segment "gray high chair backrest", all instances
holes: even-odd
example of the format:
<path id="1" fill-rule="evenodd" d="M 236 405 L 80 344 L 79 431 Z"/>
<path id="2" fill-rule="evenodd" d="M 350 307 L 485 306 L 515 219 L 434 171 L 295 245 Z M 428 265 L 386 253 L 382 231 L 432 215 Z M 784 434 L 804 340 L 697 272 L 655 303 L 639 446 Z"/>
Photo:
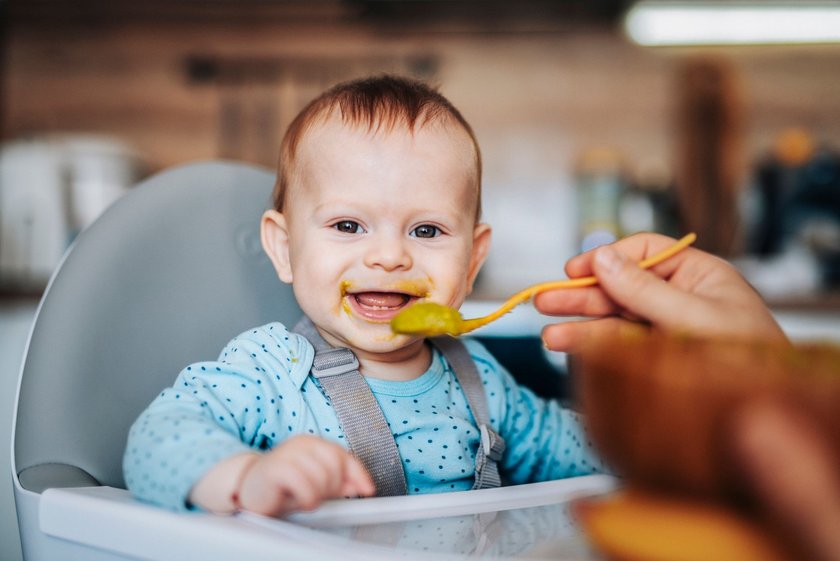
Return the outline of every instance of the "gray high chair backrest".
<path id="1" fill-rule="evenodd" d="M 275 320 L 294 325 L 301 313 L 288 286 L 279 281 L 259 242 L 259 219 L 269 204 L 274 175 L 264 169 L 232 162 L 205 162 L 168 170 L 141 183 L 107 210 L 93 225 L 80 234 L 51 281 L 38 310 L 23 363 L 13 439 L 13 472 L 17 508 L 25 556 L 37 547 L 26 542 L 37 539 L 37 497 L 45 488 L 94 485 L 124 487 L 121 465 L 127 431 L 140 412 L 190 362 L 215 359 L 225 343 L 243 330 Z"/>

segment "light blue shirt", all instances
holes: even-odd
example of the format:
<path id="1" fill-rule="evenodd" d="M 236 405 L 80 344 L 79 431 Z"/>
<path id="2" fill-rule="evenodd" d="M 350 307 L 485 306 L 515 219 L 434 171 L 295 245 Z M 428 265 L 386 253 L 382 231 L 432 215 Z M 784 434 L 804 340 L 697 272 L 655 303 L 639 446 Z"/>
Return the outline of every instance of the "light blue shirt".
<path id="1" fill-rule="evenodd" d="M 296 434 L 314 434 L 348 447 L 334 412 L 320 385 L 309 373 L 315 350 L 306 339 L 276 322 L 240 334 L 225 347 L 217 361 L 191 364 L 179 374 L 173 387 L 164 390 L 137 419 L 130 431 L 123 465 L 127 487 L 139 498 L 177 509 L 188 508 L 187 498 L 193 485 L 216 463 L 236 453 L 267 450 Z M 395 438 L 403 463 L 409 495 L 471 489 L 473 484 L 475 455 L 480 436 L 456 377 L 441 354 L 435 349 L 430 368 L 417 379 L 403 382 L 366 378 Z M 507 445 L 500 469 L 503 479 L 512 484 L 548 480 L 606 471 L 586 438 L 578 414 L 542 398 L 520 385 L 476 340 L 464 339 L 486 390 L 491 427 L 505 439 Z"/>

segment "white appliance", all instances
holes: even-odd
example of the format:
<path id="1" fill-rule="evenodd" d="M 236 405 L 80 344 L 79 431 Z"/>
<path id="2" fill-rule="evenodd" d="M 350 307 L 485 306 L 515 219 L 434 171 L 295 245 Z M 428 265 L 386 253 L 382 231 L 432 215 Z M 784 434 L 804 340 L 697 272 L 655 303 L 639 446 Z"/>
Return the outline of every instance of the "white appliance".
<path id="1" fill-rule="evenodd" d="M 10 142 L 0 147 L 0 286 L 23 291 L 42 289 L 75 235 L 89 224 L 107 207 L 137 181 L 139 157 L 124 144 L 110 137 L 87 135 L 68 135 L 35 138 Z"/>

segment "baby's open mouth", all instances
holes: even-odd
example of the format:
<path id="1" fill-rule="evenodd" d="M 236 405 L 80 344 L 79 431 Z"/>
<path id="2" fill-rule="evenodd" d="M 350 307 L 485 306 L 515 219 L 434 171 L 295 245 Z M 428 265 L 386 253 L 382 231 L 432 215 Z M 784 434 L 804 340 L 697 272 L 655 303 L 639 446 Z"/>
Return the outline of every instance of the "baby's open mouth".
<path id="1" fill-rule="evenodd" d="M 414 295 L 398 292 L 366 291 L 354 293 L 347 293 L 346 298 L 353 311 L 367 320 L 378 322 L 387 322 L 403 309 L 417 301 L 419 297 Z"/>

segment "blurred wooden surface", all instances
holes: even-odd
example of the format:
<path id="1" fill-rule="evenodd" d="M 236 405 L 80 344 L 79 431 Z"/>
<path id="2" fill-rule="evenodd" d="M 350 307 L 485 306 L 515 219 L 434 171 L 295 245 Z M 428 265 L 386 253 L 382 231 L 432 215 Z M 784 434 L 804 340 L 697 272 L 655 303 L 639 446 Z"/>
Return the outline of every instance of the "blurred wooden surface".
<path id="1" fill-rule="evenodd" d="M 366 17 L 352 11 L 356 3 L 327 0 L 323 3 L 247 1 L 116 3 L 112 11 L 105 0 L 16 0 L 15 6 L 30 6 L 7 20 L 0 139 L 55 133 L 101 133 L 114 135 L 135 148 L 151 172 L 191 160 L 228 157 L 274 167 L 280 137 L 294 113 L 324 88 L 339 80 L 382 71 L 404 72 L 429 79 L 458 107 L 476 131 L 484 162 L 484 218 L 494 226 L 494 246 L 481 277 L 498 294 L 511 293 L 525 285 L 563 276 L 563 262 L 578 251 L 573 165 L 581 151 L 604 146 L 621 153 L 632 177 L 654 176 L 663 186 L 673 182 L 678 152 L 677 68 L 700 52 L 725 57 L 742 86 L 743 110 L 742 159 L 733 173 L 747 181 L 752 165 L 770 150 L 778 133 L 795 125 L 809 130 L 817 141 L 840 148 L 840 46 L 764 47 L 729 49 L 644 49 L 629 44 L 614 27 L 597 22 L 573 23 L 548 12 L 546 17 L 487 14 L 472 19 L 465 13 L 451 20 L 387 16 Z"/>
<path id="2" fill-rule="evenodd" d="M 738 243 L 738 200 L 746 179 L 748 167 L 744 160 L 744 99 L 739 77 L 729 60 L 721 57 L 697 56 L 688 59 L 679 67 L 675 77 L 677 144 L 675 183 L 685 228 L 698 234 L 697 247 L 724 256 L 732 255 Z"/>
<path id="3" fill-rule="evenodd" d="M 515 25 L 498 24 L 496 32 L 414 27 L 397 31 L 338 13 L 335 1 L 303 13 L 273 13 L 269 3 L 249 3 L 249 11 L 225 13 L 231 4 L 220 2 L 218 12 L 162 13 L 137 5 L 124 17 L 105 18 L 80 10 L 48 16 L 34 8 L 7 23 L 2 138 L 56 131 L 111 132 L 134 144 L 156 169 L 187 160 L 228 155 L 273 166 L 277 141 L 291 115 L 328 83 L 369 72 L 400 71 L 431 78 L 460 107 L 479 133 L 479 140 L 490 155 L 506 156 L 511 141 L 531 135 L 540 145 L 529 166 L 566 167 L 576 150 L 595 145 L 611 146 L 625 153 L 629 161 L 671 163 L 674 158 L 675 104 L 673 86 L 676 68 L 690 51 L 641 49 L 627 44 L 614 30 L 598 27 L 518 31 Z M 744 86 L 746 162 L 767 149 L 777 131 L 796 124 L 812 130 L 816 137 L 840 146 L 840 80 L 835 79 L 840 53 L 838 47 L 799 47 L 790 49 L 752 48 L 725 51 Z M 486 159 L 490 172 L 506 163 L 491 157 Z"/>

